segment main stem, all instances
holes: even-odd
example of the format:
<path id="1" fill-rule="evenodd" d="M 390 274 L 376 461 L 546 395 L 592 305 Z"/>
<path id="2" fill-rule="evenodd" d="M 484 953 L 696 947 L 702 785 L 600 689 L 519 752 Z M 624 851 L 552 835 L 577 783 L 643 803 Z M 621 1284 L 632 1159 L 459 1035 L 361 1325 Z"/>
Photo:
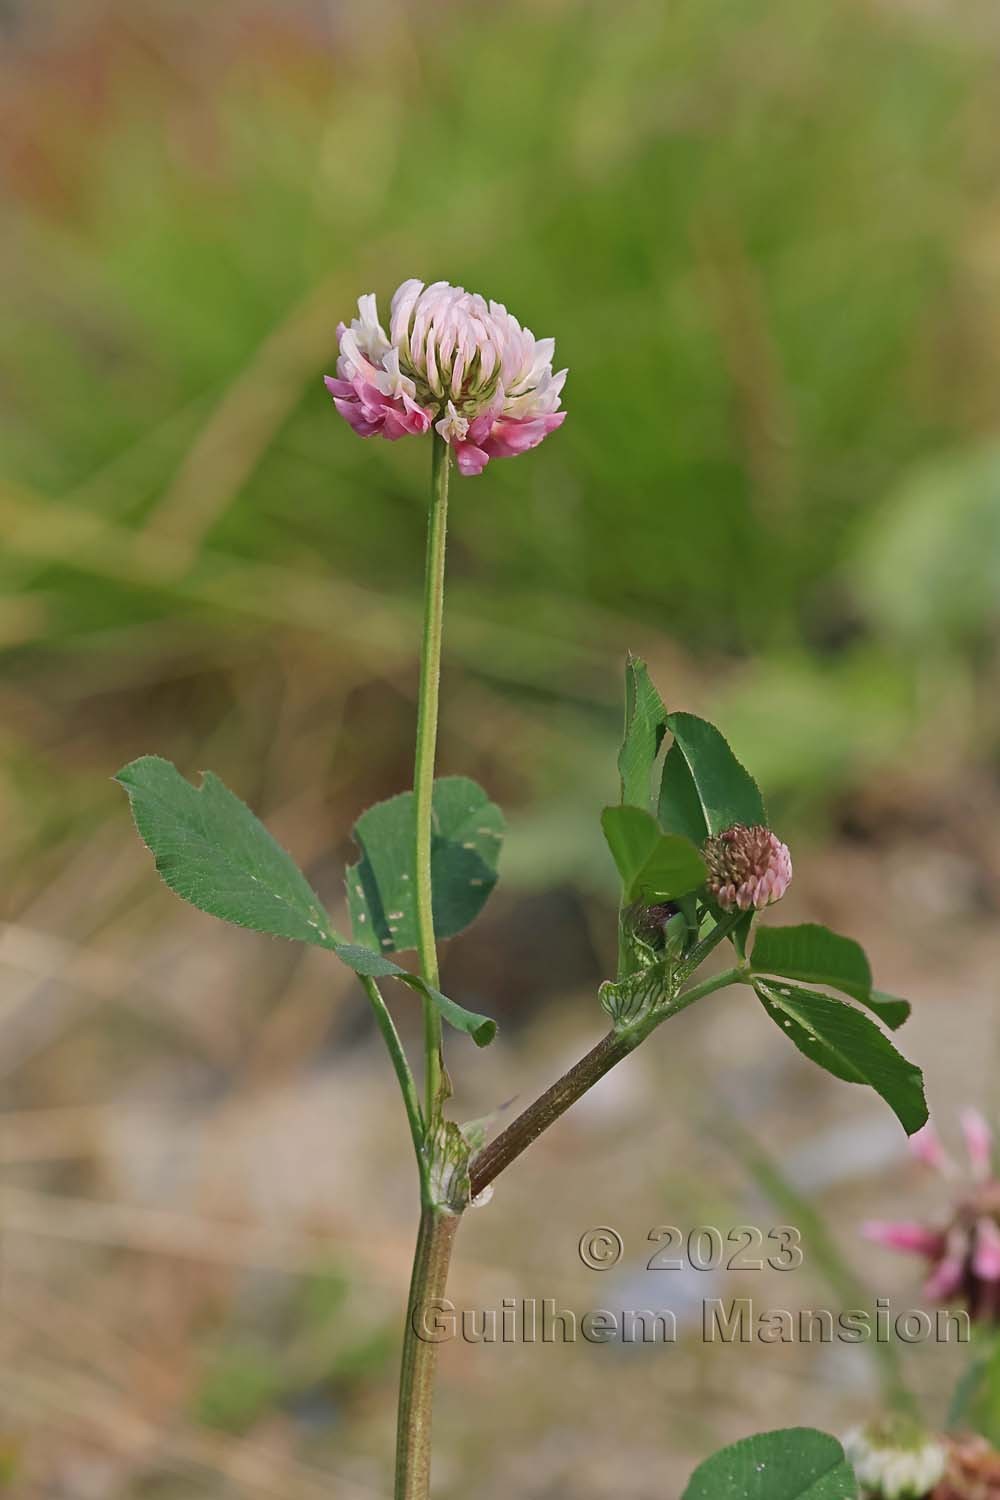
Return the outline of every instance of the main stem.
<path id="1" fill-rule="evenodd" d="M 409 1292 L 400 1383 L 395 1479 L 395 1500 L 426 1500 L 430 1493 L 432 1404 L 437 1345 L 427 1315 L 433 1312 L 435 1302 L 444 1296 L 454 1239 L 461 1218 L 428 1203 L 422 1212 Z"/>
<path id="2" fill-rule="evenodd" d="M 403 1347 L 398 1410 L 395 1500 L 429 1500 L 431 1468 L 431 1431 L 436 1342 L 424 1318 L 445 1292 L 453 1242 L 461 1218 L 433 1202 L 432 1158 L 441 1129 L 444 1083 L 440 1015 L 426 997 L 423 1003 L 425 1054 L 425 1106 L 421 1119 L 412 1092 L 403 1091 L 415 1140 L 421 1128 L 421 1219 L 412 1270 Z M 425 982 L 436 988 L 439 980 L 432 897 L 431 864 L 434 774 L 438 718 L 450 448 L 435 431 L 433 439 L 414 779 L 416 912 L 420 969 Z M 474 1197 L 576 1100 L 637 1046 L 654 1026 L 703 995 L 743 977 L 738 970 L 731 970 L 680 995 L 671 1006 L 635 1026 L 613 1031 L 530 1107 L 473 1161 L 470 1176 Z M 405 1059 L 377 1006 L 402 1085 L 406 1080 Z M 696 950 L 699 961 L 723 934 L 720 928 Z"/>
<path id="3" fill-rule="evenodd" d="M 431 493 L 428 523 L 423 622 L 414 779 L 416 823 L 416 907 L 419 961 L 423 978 L 436 989 L 439 981 L 432 901 L 431 868 L 432 812 L 443 624 L 444 585 L 450 449 L 437 431 L 433 432 Z M 431 1139 L 440 1120 L 442 1072 L 441 1016 L 428 998 L 423 999 L 425 1055 L 425 1119 Z"/>

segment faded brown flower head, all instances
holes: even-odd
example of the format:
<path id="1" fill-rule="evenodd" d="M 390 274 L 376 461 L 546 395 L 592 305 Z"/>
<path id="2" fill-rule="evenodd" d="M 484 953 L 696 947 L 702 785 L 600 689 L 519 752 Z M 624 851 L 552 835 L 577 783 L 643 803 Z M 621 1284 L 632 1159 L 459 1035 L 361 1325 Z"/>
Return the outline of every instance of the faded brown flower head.
<path id="1" fill-rule="evenodd" d="M 949 1442 L 948 1466 L 944 1477 L 932 1492 L 930 1500 L 1000 1500 L 1000 1455 L 983 1437 L 969 1437 Z"/>
<path id="2" fill-rule="evenodd" d="M 761 825 L 749 826 L 738 824 L 706 840 L 703 852 L 709 871 L 706 888 L 724 911 L 760 909 L 781 900 L 792 878 L 792 863 L 789 849 L 769 829 Z"/>

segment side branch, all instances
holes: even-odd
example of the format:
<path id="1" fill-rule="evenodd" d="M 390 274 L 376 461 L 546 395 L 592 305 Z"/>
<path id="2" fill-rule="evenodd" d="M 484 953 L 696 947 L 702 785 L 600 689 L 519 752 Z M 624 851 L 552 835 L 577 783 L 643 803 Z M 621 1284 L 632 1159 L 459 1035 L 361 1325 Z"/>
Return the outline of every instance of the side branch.
<path id="1" fill-rule="evenodd" d="M 588 1053 L 548 1089 L 497 1137 L 477 1154 L 470 1166 L 470 1182 L 472 1197 L 476 1196 L 578 1099 L 633 1050 L 641 1038 L 640 1034 L 623 1034 L 612 1031 Z"/>
<path id="2" fill-rule="evenodd" d="M 683 993 L 670 1005 L 626 1029 L 610 1031 L 599 1043 L 527 1108 L 494 1140 L 479 1152 L 470 1165 L 470 1194 L 475 1198 L 577 1100 L 637 1047 L 644 1038 L 661 1023 L 703 996 L 732 984 L 744 981 L 743 970 L 730 968 Z"/>

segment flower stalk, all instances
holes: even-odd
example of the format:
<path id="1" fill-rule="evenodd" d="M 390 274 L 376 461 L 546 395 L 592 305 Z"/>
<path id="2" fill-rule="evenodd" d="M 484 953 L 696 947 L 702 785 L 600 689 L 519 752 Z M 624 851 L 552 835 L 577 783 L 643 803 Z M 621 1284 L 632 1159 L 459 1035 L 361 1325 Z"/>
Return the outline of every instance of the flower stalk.
<path id="1" fill-rule="evenodd" d="M 398 1401 L 395 1500 L 427 1500 L 430 1483 L 432 1411 L 436 1345 L 420 1339 L 415 1328 L 419 1310 L 430 1298 L 443 1295 L 458 1217 L 439 1208 L 432 1200 L 431 1154 L 437 1137 L 444 1097 L 441 1019 L 432 1002 L 424 996 L 425 1099 L 417 1151 L 420 1174 L 422 1214 L 414 1256 L 404 1336 Z M 434 779 L 438 722 L 450 454 L 445 439 L 435 432 L 433 437 L 414 777 L 415 833 L 415 900 L 421 976 L 436 989 L 440 981 L 434 924 L 431 865 Z M 414 1100 L 406 1100 L 412 1130 Z"/>
<path id="2" fill-rule="evenodd" d="M 433 435 L 431 493 L 428 522 L 422 646 L 421 653 L 414 779 L 416 827 L 416 905 L 419 961 L 423 978 L 436 989 L 439 981 L 437 952 L 434 929 L 431 864 L 434 775 L 438 720 L 450 455 L 446 442 L 436 431 Z M 443 1073 L 441 1018 L 430 999 L 423 999 L 425 1059 L 425 1099 L 424 1114 L 428 1136 L 432 1138 L 440 1116 Z"/>

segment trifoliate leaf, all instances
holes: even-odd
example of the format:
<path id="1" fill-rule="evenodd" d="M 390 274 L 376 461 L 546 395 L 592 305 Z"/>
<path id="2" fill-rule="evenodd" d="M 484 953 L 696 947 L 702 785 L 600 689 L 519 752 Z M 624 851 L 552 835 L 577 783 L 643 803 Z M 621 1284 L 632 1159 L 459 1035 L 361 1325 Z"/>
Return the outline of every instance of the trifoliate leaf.
<path id="1" fill-rule="evenodd" d="M 382 952 L 403 951 L 417 947 L 415 799 L 410 791 L 373 805 L 359 817 L 352 833 L 363 857 L 346 871 L 348 901 L 355 941 Z M 503 814 L 474 781 L 458 776 L 436 779 L 433 792 L 431 867 L 435 935 L 441 940 L 458 934 L 476 918 L 497 882 L 497 868 L 504 830 Z"/>

